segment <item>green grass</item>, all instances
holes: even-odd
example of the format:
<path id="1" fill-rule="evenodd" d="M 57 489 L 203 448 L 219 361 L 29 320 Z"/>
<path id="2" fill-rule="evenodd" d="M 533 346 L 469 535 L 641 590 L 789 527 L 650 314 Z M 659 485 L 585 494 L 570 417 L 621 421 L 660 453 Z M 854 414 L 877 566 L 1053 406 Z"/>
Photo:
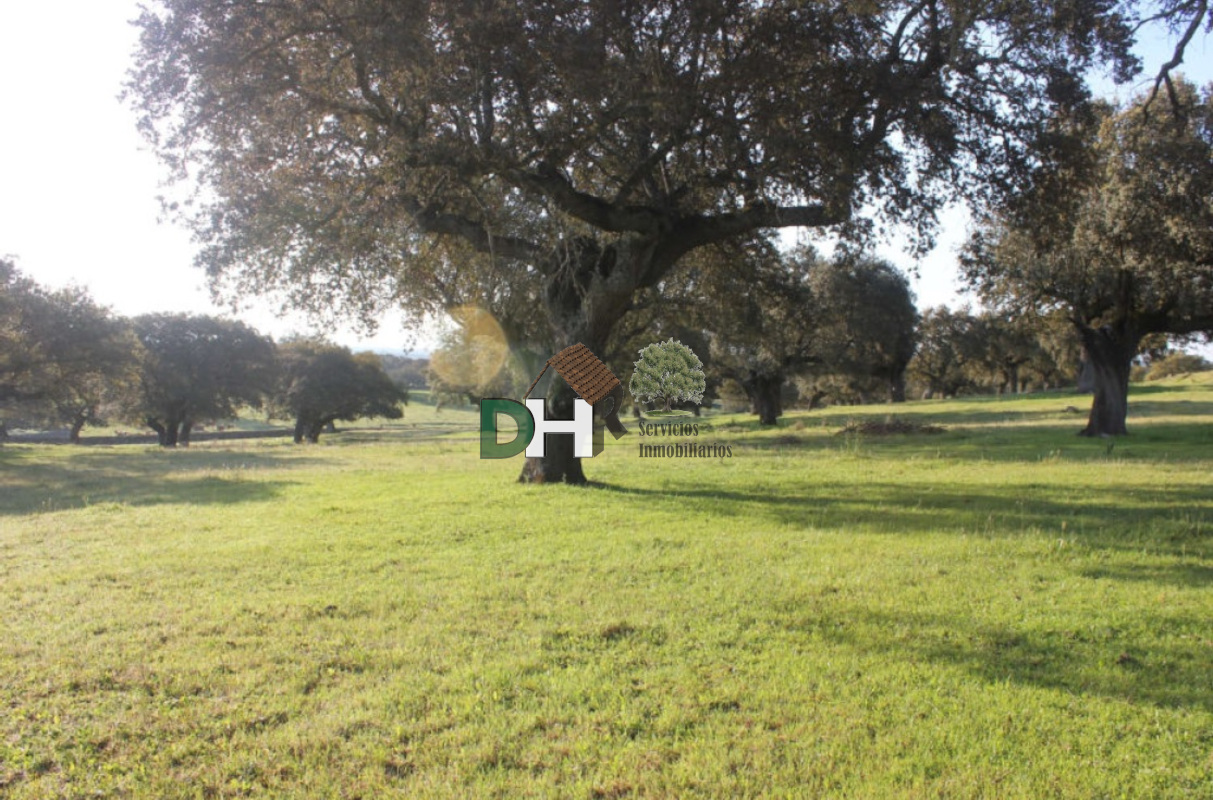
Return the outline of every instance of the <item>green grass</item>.
<path id="1" fill-rule="evenodd" d="M 1213 797 L 1213 373 L 1132 390 L 1129 438 L 1112 443 L 1075 438 L 1089 399 L 1071 395 L 908 403 L 896 415 L 948 428 L 942 435 L 836 436 L 848 419 L 890 414 L 890 406 L 792 414 L 766 431 L 741 414 L 700 420 L 699 441 L 731 444 L 732 459 L 639 459 L 636 430 L 586 465 L 592 488 L 517 486 L 520 460 L 478 461 L 474 432 L 415 438 L 409 421 L 323 437 L 319 446 L 295 447 L 284 441 L 210 443 L 171 453 L 144 447 L 6 446 L 0 459 L 0 797 L 121 797 Z"/>

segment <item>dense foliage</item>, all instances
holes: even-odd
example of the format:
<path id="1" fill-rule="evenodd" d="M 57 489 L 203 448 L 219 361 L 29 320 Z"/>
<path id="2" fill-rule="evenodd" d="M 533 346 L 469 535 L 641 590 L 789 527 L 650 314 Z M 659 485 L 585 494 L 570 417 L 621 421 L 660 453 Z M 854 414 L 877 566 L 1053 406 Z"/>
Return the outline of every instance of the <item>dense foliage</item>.
<path id="1" fill-rule="evenodd" d="M 706 386 L 702 362 L 690 348 L 678 341 L 670 339 L 663 342 L 655 343 L 640 350 L 629 384 L 629 391 L 638 402 L 660 403 L 663 411 L 669 412 L 673 402 L 701 403 Z"/>
<path id="2" fill-rule="evenodd" d="M 1055 123 L 1060 153 L 1037 173 L 1032 190 L 991 220 L 975 237 L 965 263 L 968 278 L 990 304 L 1021 316 L 1056 311 L 1067 314 L 1080 337 L 1093 372 L 1095 395 L 1085 435 L 1126 434 L 1127 395 L 1131 364 L 1147 334 L 1184 337 L 1213 335 L 1213 87 L 1202 91 L 1179 81 L 1173 88 L 1180 109 L 1148 108 L 1149 95 L 1142 95 L 1122 109 L 1108 108 L 1090 119 L 1059 120 Z"/>
<path id="3" fill-rule="evenodd" d="M 1133 73 L 1131 8 L 1103 0 L 1012 0 L 962 4 L 909 0 L 857 4 L 743 0 L 709 3 L 559 0 L 544 3 L 374 2 L 263 3 L 252 0 L 160 0 L 141 14 L 142 39 L 129 93 L 156 148 L 198 193 L 179 207 L 204 243 L 200 263 L 225 293 L 284 292 L 289 303 L 314 310 L 365 311 L 390 302 L 420 313 L 466 300 L 476 286 L 512 298 L 499 304 L 534 322 L 547 352 L 578 342 L 601 353 L 638 293 L 658 285 L 685 255 L 772 228 L 840 226 L 851 233 L 904 222 L 926 243 L 938 208 L 958 197 L 979 198 L 1020 186 L 1034 160 L 1044 119 L 1085 105 L 1082 76 L 1096 64 L 1111 64 L 1122 79 Z M 531 479 L 585 481 L 572 452 L 554 448 L 544 464 L 527 464 Z M 547 397 L 553 413 L 568 416 L 573 395 L 559 386 Z"/>
<path id="4" fill-rule="evenodd" d="M 142 420 L 156 432 L 162 445 L 188 444 L 193 425 L 204 420 L 234 417 L 241 406 L 260 406 L 273 387 L 277 365 L 274 343 L 243 323 L 211 317 L 176 314 L 153 314 L 134 318 L 133 325 L 145 352 L 137 389 L 129 399 L 126 415 Z"/>
<path id="5" fill-rule="evenodd" d="M 290 414 L 295 421 L 294 438 L 296 442 L 317 442 L 324 428 L 337 420 L 346 421 L 374 417 L 398 419 L 404 416 L 399 404 L 407 402 L 408 392 L 394 383 L 384 370 L 380 359 L 373 353 L 352 354 L 348 349 L 317 340 L 299 339 L 280 345 L 281 378 L 274 395 L 274 407 Z"/>

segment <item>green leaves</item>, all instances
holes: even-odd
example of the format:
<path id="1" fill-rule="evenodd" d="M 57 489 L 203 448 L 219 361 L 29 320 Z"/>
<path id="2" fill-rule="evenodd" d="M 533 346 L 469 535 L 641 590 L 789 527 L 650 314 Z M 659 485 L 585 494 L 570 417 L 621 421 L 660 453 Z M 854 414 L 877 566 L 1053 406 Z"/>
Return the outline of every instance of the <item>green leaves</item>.
<path id="1" fill-rule="evenodd" d="M 629 388 L 635 400 L 646 402 L 662 402 L 668 411 L 672 402 L 692 402 L 697 404 L 702 401 L 706 385 L 702 362 L 690 348 L 671 338 L 667 341 L 650 345 L 639 352 L 640 358 L 635 364 L 635 368 Z"/>
<path id="2" fill-rule="evenodd" d="M 1155 332 L 1182 335 L 1213 331 L 1213 101 L 1208 91 L 1202 95 L 1191 84 L 1179 83 L 1175 92 L 1186 110 L 1182 117 L 1158 103 L 1147 112 L 1144 95 L 1123 109 L 1108 109 L 1085 134 L 1084 150 L 1064 163 L 1043 169 L 1035 182 L 1037 187 L 976 235 L 962 262 L 969 280 L 989 303 L 1034 314 L 1054 308 L 1064 309 L 1075 321 L 1087 326 L 1130 325 L 1140 334 Z"/>

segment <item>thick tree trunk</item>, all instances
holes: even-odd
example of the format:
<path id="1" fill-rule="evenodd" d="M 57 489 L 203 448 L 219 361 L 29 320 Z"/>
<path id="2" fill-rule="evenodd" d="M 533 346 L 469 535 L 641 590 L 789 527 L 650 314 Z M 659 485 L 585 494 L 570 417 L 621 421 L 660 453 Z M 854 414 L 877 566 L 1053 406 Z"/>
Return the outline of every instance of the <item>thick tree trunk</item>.
<path id="1" fill-rule="evenodd" d="M 81 431 L 86 421 L 84 415 L 78 415 L 73 418 L 69 433 L 69 442 L 73 444 L 80 444 L 80 439 Z"/>
<path id="2" fill-rule="evenodd" d="M 302 444 L 306 435 L 307 427 L 306 421 L 301 417 L 297 417 L 293 434 L 293 440 L 295 444 Z"/>
<path id="3" fill-rule="evenodd" d="M 654 259 L 653 241 L 624 239 L 605 247 L 589 237 L 580 237 L 569 241 L 545 271 L 544 302 L 551 328 L 552 355 L 567 346 L 581 343 L 597 356 L 603 356 L 613 328 L 626 312 L 636 289 L 649 271 Z M 538 483 L 562 482 L 580 485 L 586 482 L 580 459 L 575 457 L 572 436 L 558 435 L 550 438 L 543 459 L 526 458 L 519 482 Z M 550 419 L 572 419 L 575 393 L 552 369 L 548 371 L 552 376 L 547 393 L 547 410 Z"/>
<path id="4" fill-rule="evenodd" d="M 782 412 L 782 402 L 781 393 L 784 380 L 782 374 L 772 375 L 752 373 L 741 383 L 751 403 L 751 411 L 759 416 L 760 424 L 765 425 L 774 425 Z"/>
<path id="5" fill-rule="evenodd" d="M 1086 353 L 1094 390 L 1094 398 L 1087 425 L 1078 435 L 1090 437 L 1126 435 L 1127 399 L 1130 369 L 1141 338 L 1136 332 L 1127 326 L 1104 326 L 1098 329 L 1083 327 L 1079 330 Z"/>
<path id="6" fill-rule="evenodd" d="M 180 432 L 178 438 L 178 442 L 181 446 L 188 447 L 190 443 L 190 437 L 195 421 L 188 419 L 181 421 L 180 428 Z"/>
<path id="7" fill-rule="evenodd" d="M 903 372 L 891 378 L 889 388 L 889 399 L 891 403 L 902 403 L 906 402 L 906 382 L 904 372 Z"/>
<path id="8" fill-rule="evenodd" d="M 145 420 L 146 424 L 156 432 L 159 445 L 163 447 L 176 447 L 178 442 L 178 436 L 179 422 L 175 419 L 169 419 L 162 423 L 157 419 L 149 417 Z"/>
<path id="9" fill-rule="evenodd" d="M 664 402 L 663 411 L 666 412 L 671 412 L 671 399 L 668 395 L 664 398 Z"/>
<path id="10" fill-rule="evenodd" d="M 1076 383 L 1076 388 L 1079 393 L 1089 393 L 1093 392 L 1095 383 L 1093 367 L 1089 356 L 1082 358 L 1080 365 Z"/>
<path id="11" fill-rule="evenodd" d="M 541 458 L 526 458 L 519 482 L 528 483 L 556 483 L 585 484 L 586 480 L 580 459 L 574 455 L 574 443 L 572 435 L 549 435 L 545 444 L 545 456 Z M 562 378 L 554 375 L 547 396 L 547 411 L 550 419 L 574 419 L 573 402 L 577 396 Z"/>

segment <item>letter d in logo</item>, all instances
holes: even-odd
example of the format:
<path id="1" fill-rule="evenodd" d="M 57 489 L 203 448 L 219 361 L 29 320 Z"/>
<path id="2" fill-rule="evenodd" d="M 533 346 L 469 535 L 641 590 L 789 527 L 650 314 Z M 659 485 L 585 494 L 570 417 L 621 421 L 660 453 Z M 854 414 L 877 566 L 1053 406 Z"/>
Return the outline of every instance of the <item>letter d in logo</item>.
<path id="1" fill-rule="evenodd" d="M 535 422 L 532 414 L 525 405 L 513 400 L 501 398 L 482 399 L 480 406 L 480 455 L 481 459 L 498 458 L 509 458 L 523 452 L 531 441 L 535 432 Z M 500 413 L 510 417 L 516 422 L 518 430 L 517 435 L 512 441 L 500 444 L 497 440 L 497 418 Z"/>

